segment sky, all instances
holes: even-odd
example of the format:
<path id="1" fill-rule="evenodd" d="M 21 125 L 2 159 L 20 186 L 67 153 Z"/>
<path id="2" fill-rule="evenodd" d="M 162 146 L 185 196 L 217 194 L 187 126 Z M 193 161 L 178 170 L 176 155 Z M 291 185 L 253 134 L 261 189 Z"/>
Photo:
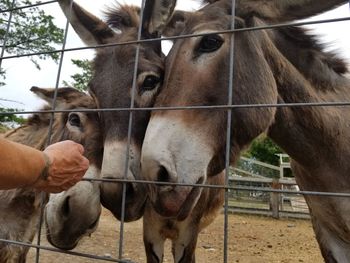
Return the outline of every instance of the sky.
<path id="1" fill-rule="evenodd" d="M 52 61 L 40 61 L 41 71 L 37 70 L 28 58 L 20 58 L 16 59 L 4 59 L 1 66 L 6 70 L 6 85 L 0 88 L 0 98 L 10 100 L 17 101 L 16 103 L 0 101 L 0 107 L 12 107 L 27 110 L 36 110 L 41 107 L 42 101 L 36 98 L 29 90 L 31 86 L 48 87 L 55 87 L 57 79 L 58 65 Z M 350 35 L 349 33 L 350 21 L 342 22 L 324 24 L 308 26 L 313 32 L 319 35 L 322 42 L 327 44 L 328 48 L 335 51 L 350 62 Z M 78 68 L 71 64 L 71 59 L 92 59 L 94 55 L 94 50 L 86 50 L 82 51 L 67 52 L 64 54 L 63 65 L 59 83 L 62 87 L 62 80 L 70 81 L 70 76 L 79 71 Z M 92 13 L 99 17 L 102 17 L 102 9 L 115 1 L 109 0 L 76 0 L 76 2 Z M 53 3 L 45 6 L 45 11 L 55 17 L 55 24 L 61 28 L 65 27 L 66 20 L 57 3 Z M 350 16 L 349 5 L 345 5 L 341 7 L 308 20 L 317 20 Z M 68 30 L 67 44 L 65 48 L 80 47 L 84 45 L 71 27 Z M 195 10 L 199 6 L 198 1 L 178 0 L 178 4 L 177 8 L 185 10 Z M 129 0 L 124 2 L 140 6 L 142 0 Z M 123 3 L 123 1 L 118 2 Z"/>

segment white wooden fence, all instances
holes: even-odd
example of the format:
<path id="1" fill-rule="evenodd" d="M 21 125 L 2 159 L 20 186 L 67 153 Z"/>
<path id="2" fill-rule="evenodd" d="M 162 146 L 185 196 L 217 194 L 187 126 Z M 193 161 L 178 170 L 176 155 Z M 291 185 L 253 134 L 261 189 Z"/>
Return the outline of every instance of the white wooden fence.
<path id="1" fill-rule="evenodd" d="M 252 159 L 241 157 L 240 162 L 246 163 L 231 168 L 229 184 L 235 188 L 229 191 L 230 200 L 229 203 L 229 210 L 233 212 L 266 215 L 276 218 L 282 217 L 305 218 L 309 218 L 309 211 L 303 196 L 296 193 L 299 189 L 293 177 L 285 177 L 285 169 L 290 169 L 289 156 L 281 153 L 280 158 L 280 165 L 276 166 L 268 164 Z"/>

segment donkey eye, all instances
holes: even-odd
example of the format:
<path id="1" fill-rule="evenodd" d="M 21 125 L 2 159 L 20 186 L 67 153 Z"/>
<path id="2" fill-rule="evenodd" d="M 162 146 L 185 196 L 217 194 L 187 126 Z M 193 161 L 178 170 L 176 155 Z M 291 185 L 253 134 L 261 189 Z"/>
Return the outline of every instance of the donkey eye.
<path id="1" fill-rule="evenodd" d="M 68 121 L 71 126 L 81 127 L 81 121 L 79 115 L 75 113 L 70 113 L 68 117 Z"/>
<path id="2" fill-rule="evenodd" d="M 153 75 L 150 75 L 146 76 L 142 84 L 142 89 L 145 90 L 153 90 L 159 84 L 161 80 L 160 77 Z"/>
<path id="3" fill-rule="evenodd" d="M 198 51 L 201 52 L 207 52 L 207 53 L 216 51 L 217 50 L 221 47 L 224 41 L 223 40 L 219 35 L 206 35 L 205 37 L 204 35 L 199 44 Z"/>

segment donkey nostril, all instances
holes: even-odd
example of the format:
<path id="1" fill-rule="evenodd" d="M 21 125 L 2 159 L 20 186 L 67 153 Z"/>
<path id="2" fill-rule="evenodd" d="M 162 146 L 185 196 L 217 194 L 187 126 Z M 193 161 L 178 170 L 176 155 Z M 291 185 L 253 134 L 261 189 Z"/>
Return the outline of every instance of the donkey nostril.
<path id="1" fill-rule="evenodd" d="M 68 216 L 70 212 L 70 203 L 69 205 L 70 196 L 67 196 L 62 205 L 62 214 L 67 217 L 68 217 Z"/>
<path id="2" fill-rule="evenodd" d="M 166 168 L 164 166 L 160 166 L 160 167 L 157 174 L 157 181 L 160 182 L 168 182 L 170 181 L 170 177 L 168 172 Z"/>

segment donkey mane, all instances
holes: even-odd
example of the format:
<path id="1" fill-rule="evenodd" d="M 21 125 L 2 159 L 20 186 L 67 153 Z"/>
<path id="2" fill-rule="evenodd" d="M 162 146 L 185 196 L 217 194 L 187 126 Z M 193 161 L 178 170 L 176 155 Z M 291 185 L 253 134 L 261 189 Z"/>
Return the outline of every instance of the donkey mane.
<path id="1" fill-rule="evenodd" d="M 311 50 L 309 52 L 310 59 L 313 59 L 315 56 L 320 55 L 323 57 L 322 60 L 327 66 L 335 72 L 339 74 L 344 74 L 348 72 L 347 64 L 344 59 L 339 57 L 334 51 L 325 51 L 327 45 L 320 42 L 319 35 L 311 34 L 308 29 L 293 26 L 293 27 L 280 28 L 278 31 L 280 33 L 288 40 L 293 43 L 300 48 Z"/>

